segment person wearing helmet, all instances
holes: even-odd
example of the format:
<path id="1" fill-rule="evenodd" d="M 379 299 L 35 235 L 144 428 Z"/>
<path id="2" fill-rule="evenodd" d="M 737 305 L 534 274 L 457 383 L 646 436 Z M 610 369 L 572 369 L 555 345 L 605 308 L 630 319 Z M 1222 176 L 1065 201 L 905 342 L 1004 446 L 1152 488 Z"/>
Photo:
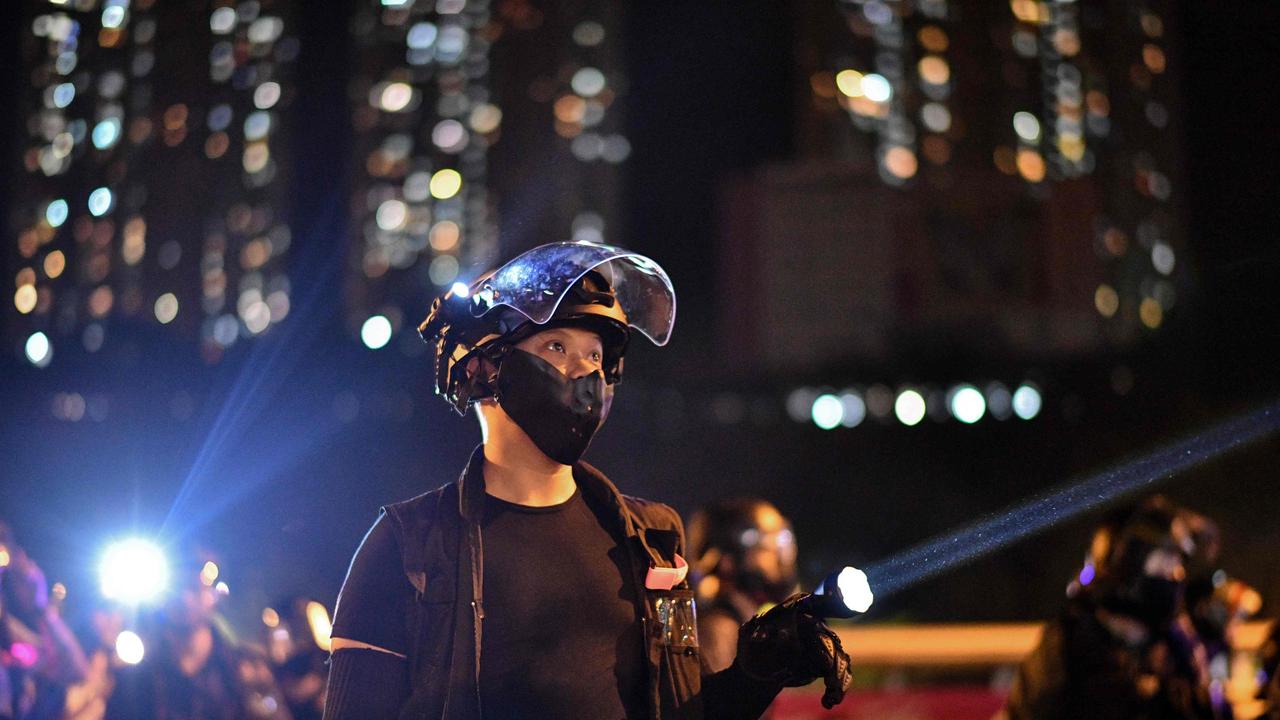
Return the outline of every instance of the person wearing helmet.
<path id="1" fill-rule="evenodd" d="M 1068 603 L 1060 616 L 1046 626 L 1039 645 L 1020 666 L 1004 712 L 1011 720 L 1058 718 L 1134 719 L 1139 720 L 1214 718 L 1203 648 L 1186 618 L 1184 602 L 1188 564 L 1196 552 L 1195 539 L 1187 514 L 1160 496 L 1154 496 L 1121 513 L 1095 531 L 1084 566 L 1068 588 Z"/>
<path id="2" fill-rule="evenodd" d="M 688 525 L 688 543 L 694 559 L 692 563 L 699 606 L 698 627 L 703 661 L 713 672 L 729 667 L 736 656 L 738 628 L 753 617 L 763 606 L 781 603 L 795 591 L 797 583 L 795 541 L 790 522 L 770 503 L 757 498 L 730 498 L 713 503 L 694 514 Z"/>
<path id="3" fill-rule="evenodd" d="M 325 718 L 743 718 L 759 716 L 783 685 L 826 677 L 833 704 L 849 686 L 848 658 L 825 626 L 784 614 L 754 622 L 781 624 L 787 632 L 757 632 L 745 642 L 754 661 L 705 676 L 700 666 L 694 600 L 688 584 L 682 523 L 670 506 L 622 495 L 606 476 L 580 459 L 609 412 L 628 344 L 638 332 L 659 346 L 667 343 L 675 317 L 675 296 L 664 270 L 646 256 L 594 243 L 555 243 L 532 249 L 467 286 L 438 297 L 419 332 L 435 348 L 435 390 L 460 413 L 476 409 L 483 441 L 456 482 L 386 508 L 361 543 L 338 598 Z"/>
<path id="4" fill-rule="evenodd" d="M 1257 590 L 1239 578 L 1230 576 L 1219 563 L 1221 541 L 1218 526 L 1213 520 L 1199 513 L 1184 509 L 1183 514 L 1195 540 L 1195 551 L 1187 565 L 1187 583 L 1185 593 L 1186 622 L 1194 629 L 1194 637 L 1202 648 L 1209 675 L 1209 692 L 1216 719 L 1227 720 L 1235 716 L 1228 692 L 1233 676 L 1238 675 L 1236 637 L 1240 626 L 1261 610 L 1263 597 Z"/>

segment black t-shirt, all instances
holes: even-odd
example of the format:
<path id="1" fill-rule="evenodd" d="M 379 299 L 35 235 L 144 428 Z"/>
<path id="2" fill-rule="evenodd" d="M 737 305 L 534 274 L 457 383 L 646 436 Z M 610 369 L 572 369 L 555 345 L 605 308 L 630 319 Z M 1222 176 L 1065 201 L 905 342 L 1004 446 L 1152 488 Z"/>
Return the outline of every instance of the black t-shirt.
<path id="1" fill-rule="evenodd" d="M 566 503 L 547 507 L 521 506 L 486 496 L 482 524 L 484 560 L 484 623 L 480 684 L 483 713 L 487 718 L 568 718 L 615 719 L 647 716 L 644 645 L 637 616 L 637 593 L 619 537 L 608 531 L 578 490 Z M 333 635 L 368 643 L 405 655 L 410 644 L 403 621 L 414 593 L 401 568 L 399 548 L 385 519 L 374 524 L 355 557 L 337 607 Z"/>

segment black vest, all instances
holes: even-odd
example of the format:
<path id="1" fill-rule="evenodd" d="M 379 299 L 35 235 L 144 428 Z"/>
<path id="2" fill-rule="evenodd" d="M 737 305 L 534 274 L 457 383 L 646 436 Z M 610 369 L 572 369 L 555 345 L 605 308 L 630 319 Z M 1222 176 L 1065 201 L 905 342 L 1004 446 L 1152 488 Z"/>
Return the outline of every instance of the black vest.
<path id="1" fill-rule="evenodd" d="M 459 480 L 412 499 L 384 507 L 402 549 L 403 570 L 415 590 L 415 601 L 406 620 L 411 644 L 408 655 L 413 692 L 400 717 L 431 720 L 480 719 L 478 682 L 483 621 L 483 543 L 479 524 L 484 494 L 482 447 L 477 449 Z M 643 589 L 639 593 L 643 607 L 637 608 L 645 632 L 650 718 L 757 717 L 778 690 L 773 689 L 760 705 L 726 714 L 714 711 L 705 715 L 697 641 L 670 643 L 661 609 L 673 599 L 688 600 L 693 596 L 686 581 L 669 591 Z M 604 518 L 616 518 L 631 566 L 636 588 L 645 588 L 645 575 L 651 567 L 675 567 L 675 556 L 683 550 L 684 536 L 679 514 L 666 505 L 621 495 L 609 480 L 585 462 L 574 466 L 574 477 L 585 499 Z M 741 695 L 742 688 L 725 688 Z"/>

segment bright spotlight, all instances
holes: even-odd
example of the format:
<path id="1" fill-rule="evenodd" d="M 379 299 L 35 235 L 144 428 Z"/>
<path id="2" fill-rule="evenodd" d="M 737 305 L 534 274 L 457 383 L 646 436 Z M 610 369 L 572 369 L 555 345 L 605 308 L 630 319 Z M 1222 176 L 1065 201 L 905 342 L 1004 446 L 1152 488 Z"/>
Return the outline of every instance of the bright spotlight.
<path id="1" fill-rule="evenodd" d="M 118 657 L 124 664 L 135 665 L 141 662 L 145 654 L 145 648 L 142 640 L 137 634 L 128 630 L 119 633 L 115 641 L 115 650 Z"/>
<path id="2" fill-rule="evenodd" d="M 361 339 L 368 349 L 376 350 L 386 346 L 392 335 L 392 329 L 390 321 L 384 315 L 375 315 L 368 318 L 364 323 L 361 329 Z"/>
<path id="3" fill-rule="evenodd" d="M 452 292 L 455 297 L 466 298 L 469 296 L 469 288 L 467 284 L 462 282 L 455 282 L 451 288 Z"/>
<path id="4" fill-rule="evenodd" d="M 898 395 L 894 405 L 894 411 L 899 421 L 907 426 L 914 426 L 921 422 L 926 413 L 926 404 L 922 395 L 914 390 L 905 390 Z"/>
<path id="5" fill-rule="evenodd" d="M 1012 402 L 1013 411 L 1020 418 L 1024 420 L 1031 420 L 1038 415 L 1042 407 L 1042 398 L 1038 389 L 1030 384 L 1023 384 L 1013 393 Z"/>
<path id="6" fill-rule="evenodd" d="M 99 573 L 102 593 L 105 598 L 132 605 L 151 603 L 158 599 L 167 586 L 169 578 L 168 563 L 161 549 L 149 540 L 133 538 L 116 542 L 108 546 L 99 567 Z"/>
<path id="7" fill-rule="evenodd" d="M 855 613 L 865 613 L 873 603 L 874 597 L 865 572 L 853 567 L 845 567 L 838 576 L 837 585 L 846 606 Z"/>
<path id="8" fill-rule="evenodd" d="M 824 430 L 832 430 L 842 422 L 844 411 L 843 406 L 839 398 L 831 394 L 821 394 L 813 402 L 811 410 L 811 416 L 815 425 Z"/>
<path id="9" fill-rule="evenodd" d="M 949 406 L 951 414 L 958 420 L 967 424 L 973 424 L 980 420 L 986 412 L 986 401 L 981 391 L 970 385 L 961 385 L 954 389 L 951 395 Z"/>

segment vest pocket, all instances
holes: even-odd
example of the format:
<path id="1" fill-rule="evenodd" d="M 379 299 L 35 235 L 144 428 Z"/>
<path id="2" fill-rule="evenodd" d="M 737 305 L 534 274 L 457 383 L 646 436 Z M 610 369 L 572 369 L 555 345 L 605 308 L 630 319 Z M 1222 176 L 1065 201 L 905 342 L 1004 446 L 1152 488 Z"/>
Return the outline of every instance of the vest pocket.
<path id="1" fill-rule="evenodd" d="M 675 589 L 667 591 L 647 590 L 646 595 L 653 625 L 650 631 L 650 655 L 657 663 L 661 717 L 665 720 L 669 718 L 701 718 L 701 675 L 697 628 L 696 605 L 693 591 L 684 589 Z"/>
<path id="2" fill-rule="evenodd" d="M 662 647 L 660 658 L 662 683 L 665 687 L 660 688 L 661 706 L 663 719 L 674 718 L 702 718 L 701 671 L 699 652 L 695 646 L 674 647 L 676 646 Z"/>
<path id="3" fill-rule="evenodd" d="M 673 590 L 661 592 L 648 591 L 659 633 L 658 638 L 660 645 L 680 651 L 686 648 L 694 649 L 698 648 L 696 605 L 693 592 L 689 590 Z"/>
<path id="4" fill-rule="evenodd" d="M 417 603 L 430 606 L 445 603 L 451 603 L 455 601 L 455 580 L 451 572 L 446 572 L 436 568 L 432 568 L 422 573 L 423 578 L 422 583 L 426 586 L 416 594 Z"/>

